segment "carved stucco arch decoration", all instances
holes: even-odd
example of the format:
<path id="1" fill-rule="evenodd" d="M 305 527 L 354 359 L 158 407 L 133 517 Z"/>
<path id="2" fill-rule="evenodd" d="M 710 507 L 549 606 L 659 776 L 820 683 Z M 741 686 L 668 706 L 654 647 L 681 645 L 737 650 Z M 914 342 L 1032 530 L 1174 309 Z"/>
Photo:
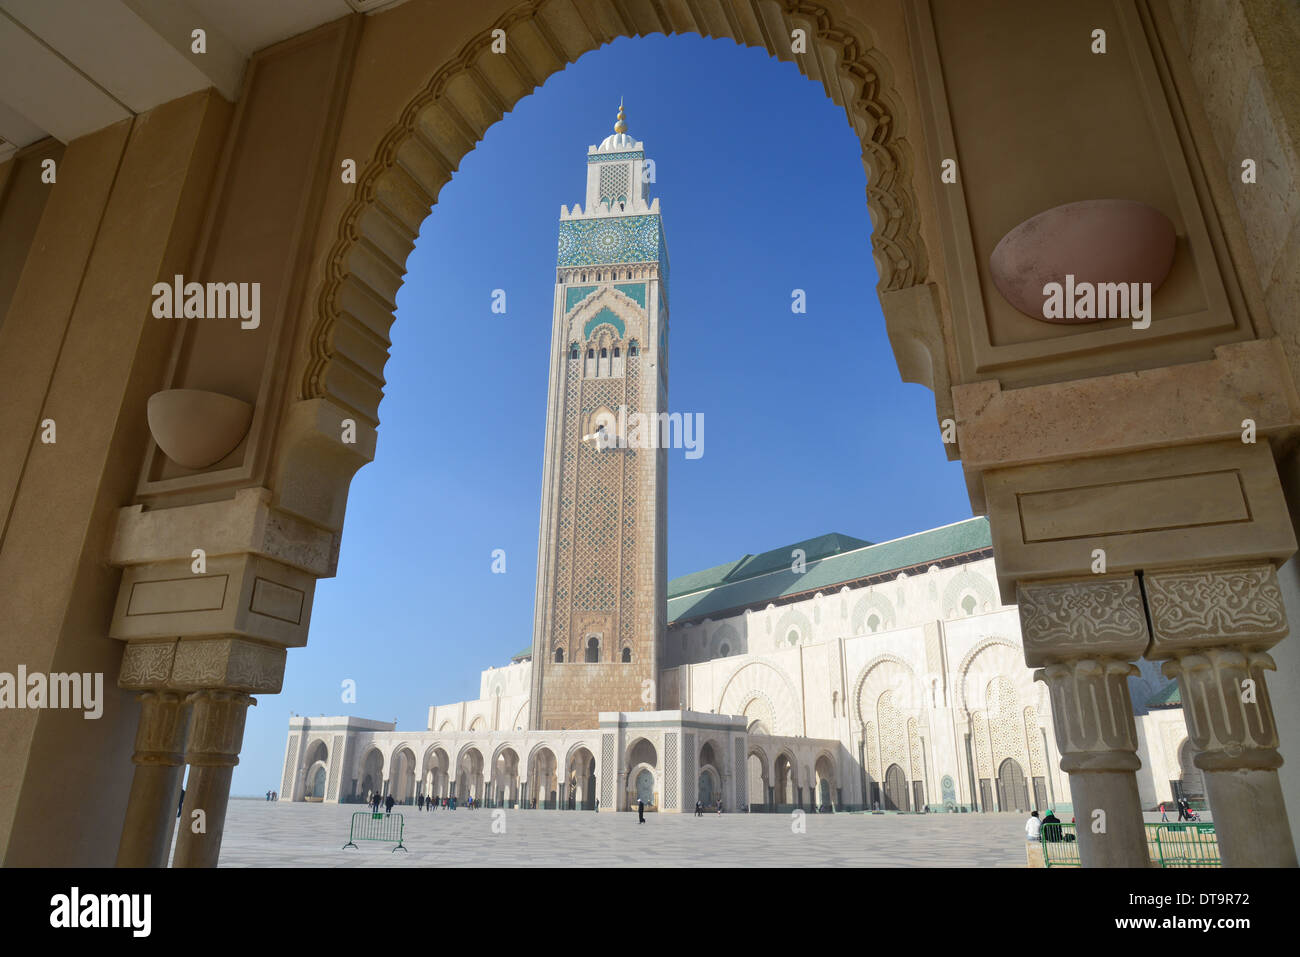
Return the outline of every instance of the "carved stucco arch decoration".
<path id="1" fill-rule="evenodd" d="M 853 700 L 857 712 L 859 727 L 876 720 L 876 701 L 880 694 L 875 695 L 870 703 L 870 712 L 864 710 L 863 693 L 874 672 L 886 665 L 895 665 L 901 668 L 909 682 L 908 697 L 911 701 L 905 700 L 904 706 L 900 704 L 900 710 L 910 714 L 918 709 L 910 703 L 921 700 L 917 692 L 921 690 L 916 673 L 906 660 L 896 655 L 885 653 L 876 656 L 864 665 L 854 683 Z M 879 691 L 902 689 L 887 686 Z"/>
<path id="2" fill-rule="evenodd" d="M 504 730 L 512 731 L 522 729 L 526 722 L 526 717 L 528 710 L 530 699 L 525 699 L 523 703 L 517 711 L 512 722 L 512 727 Z"/>
<path id="3" fill-rule="evenodd" d="M 880 620 L 880 630 L 889 630 L 895 626 L 897 619 L 896 611 L 892 602 L 881 592 L 872 591 L 871 593 L 861 596 L 854 605 L 850 621 L 851 635 L 865 634 L 862 630 L 872 609 L 878 612 Z"/>
<path id="4" fill-rule="evenodd" d="M 306 344 L 308 354 L 298 391 L 300 399 L 330 398 L 377 426 L 386 356 L 340 356 L 335 327 L 345 311 L 356 328 L 386 337 L 402 276 L 420 226 L 461 161 L 497 120 L 550 76 L 591 51 L 621 37 L 692 33 L 761 48 L 781 60 L 794 60 L 803 74 L 820 82 L 833 101 L 842 106 L 861 143 L 880 294 L 925 284 L 928 266 L 912 180 L 913 160 L 892 67 L 877 47 L 872 31 L 840 11 L 837 0 L 697 0 L 690 4 L 645 4 L 638 24 L 627 23 L 619 6 L 594 5 L 590 0 L 526 0 L 479 31 L 414 94 L 362 167 L 328 253 Z M 534 69 L 511 44 L 504 57 L 517 84 L 506 90 L 493 83 L 502 73 L 489 63 L 494 30 L 527 29 L 542 39 L 551 61 Z M 347 398 L 332 394 L 329 369 L 334 362 L 346 362 Z M 795 26 L 809 31 L 808 53 L 793 55 L 787 42 Z"/>
<path id="5" fill-rule="evenodd" d="M 766 710 L 766 714 L 762 716 L 768 719 L 767 735 L 773 734 L 777 715 L 776 708 L 770 696 L 761 690 L 751 689 L 741 700 L 737 714 L 748 719 L 752 716 L 748 715 L 748 709 L 756 701 L 761 703 Z M 747 730 L 755 721 L 760 721 L 761 717 L 755 717 L 747 723 Z"/>
<path id="6" fill-rule="evenodd" d="M 774 726 L 769 730 L 771 734 L 779 736 L 801 734 L 802 728 L 796 717 L 801 711 L 799 697 L 786 675 L 769 663 L 761 661 L 752 661 L 739 668 L 727 681 L 718 699 L 717 712 L 721 714 L 744 714 L 735 707 L 738 702 L 750 703 L 755 692 L 763 694 L 771 707 Z"/>
<path id="7" fill-rule="evenodd" d="M 1025 702 L 1034 705 L 1041 713 L 1046 705 L 1047 686 L 1033 681 L 1030 672 L 1024 667 L 1023 650 L 1009 639 L 994 637 L 984 640 L 971 649 L 962 659 L 957 670 L 957 687 L 959 708 L 968 716 L 987 709 L 986 703 L 979 700 L 972 701 L 967 693 L 971 690 L 969 671 L 982 656 L 994 655 L 1001 658 L 1001 667 L 982 673 L 983 679 L 976 687 L 980 694 L 985 694 L 989 680 L 1001 674 L 1011 681 Z M 985 656 L 984 661 L 992 660 Z"/>
<path id="8" fill-rule="evenodd" d="M 784 612 L 775 624 L 773 631 L 774 645 L 776 649 L 784 649 L 809 643 L 813 637 L 814 627 L 812 622 L 803 611 L 792 606 Z M 798 641 L 793 645 L 789 644 L 787 640 L 790 630 L 798 631 Z"/>
<path id="9" fill-rule="evenodd" d="M 323 738 L 317 737 L 310 740 L 306 747 L 301 754 L 303 767 L 308 765 L 308 757 L 318 743 L 325 748 L 326 756 L 325 760 L 328 764 L 333 755 L 329 743 Z"/>
<path id="10" fill-rule="evenodd" d="M 644 334 L 645 324 L 645 310 L 631 297 L 609 285 L 591 293 L 575 305 L 566 318 L 566 328 L 570 337 L 581 342 L 588 338 L 583 333 L 585 324 L 607 307 L 624 324 L 627 334 L 617 336 L 621 338 Z"/>

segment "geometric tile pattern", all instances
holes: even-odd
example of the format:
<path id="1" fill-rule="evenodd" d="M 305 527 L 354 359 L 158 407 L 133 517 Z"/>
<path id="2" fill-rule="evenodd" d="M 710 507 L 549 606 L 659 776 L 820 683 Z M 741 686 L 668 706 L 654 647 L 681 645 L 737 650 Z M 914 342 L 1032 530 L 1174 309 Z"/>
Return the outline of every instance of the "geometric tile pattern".
<path id="1" fill-rule="evenodd" d="M 560 222 L 557 263 L 561 267 L 617 263 L 658 262 L 661 258 L 662 240 L 660 217 L 656 214 L 639 215 L 585 220 L 567 220 Z"/>

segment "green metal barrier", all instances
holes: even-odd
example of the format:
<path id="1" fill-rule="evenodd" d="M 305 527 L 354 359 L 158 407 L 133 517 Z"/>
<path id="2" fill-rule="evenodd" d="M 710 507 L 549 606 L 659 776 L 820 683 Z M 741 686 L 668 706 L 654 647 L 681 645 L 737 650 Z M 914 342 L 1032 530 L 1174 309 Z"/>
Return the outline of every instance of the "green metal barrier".
<path id="1" fill-rule="evenodd" d="M 1221 862 L 1214 823 L 1186 823 L 1147 824 L 1148 843 L 1154 865 L 1164 868 L 1182 867 L 1193 868 L 1221 867 Z"/>
<path id="2" fill-rule="evenodd" d="M 402 843 L 404 824 L 403 814 L 398 813 L 388 814 L 363 811 L 352 814 L 349 842 L 342 847 L 357 847 L 356 841 L 397 842 L 392 851 L 400 849 L 410 852 Z"/>
<path id="3" fill-rule="evenodd" d="M 1221 863 L 1214 823 L 1146 823 L 1145 828 L 1148 853 L 1153 866 L 1164 868 L 1205 868 L 1220 867 Z M 1045 867 L 1080 867 L 1079 848 L 1075 824 L 1044 824 L 1039 831 Z"/>

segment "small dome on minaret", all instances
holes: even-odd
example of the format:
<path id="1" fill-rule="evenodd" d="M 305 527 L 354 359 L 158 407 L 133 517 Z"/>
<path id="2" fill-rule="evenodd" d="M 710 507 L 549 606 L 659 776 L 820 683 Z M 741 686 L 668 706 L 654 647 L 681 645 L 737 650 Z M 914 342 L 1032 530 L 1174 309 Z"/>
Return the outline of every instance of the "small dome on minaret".
<path id="1" fill-rule="evenodd" d="M 609 150 L 630 149 L 635 147 L 636 141 L 626 133 L 627 127 L 622 97 L 620 103 L 614 128 L 615 132 L 603 140 L 598 149 L 602 151 Z"/>

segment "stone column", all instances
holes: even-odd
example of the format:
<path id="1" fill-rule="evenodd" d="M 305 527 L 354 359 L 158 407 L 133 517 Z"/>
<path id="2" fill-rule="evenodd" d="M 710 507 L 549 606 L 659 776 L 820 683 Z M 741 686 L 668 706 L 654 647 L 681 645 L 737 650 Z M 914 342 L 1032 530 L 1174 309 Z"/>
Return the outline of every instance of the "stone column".
<path id="1" fill-rule="evenodd" d="M 1062 768 L 1070 777 L 1082 866 L 1145 867 L 1150 866 L 1136 775 L 1141 763 L 1137 755 L 1137 737 L 1127 679 L 1138 672 L 1133 660 L 1141 656 L 1150 642 L 1142 596 L 1135 574 L 1072 580 L 1017 583 L 1017 596 L 1027 665 L 1039 668 L 1034 677 L 1048 684 Z"/>
<path id="2" fill-rule="evenodd" d="M 184 693 L 165 691 L 145 691 L 137 696 L 141 708 L 132 762 L 136 765 L 121 835 L 116 863 L 120 867 L 165 867 L 171 845 L 185 762 L 184 753 L 189 712 Z"/>
<path id="3" fill-rule="evenodd" d="M 1289 627 L 1273 564 L 1264 563 L 1148 573 L 1144 579 L 1153 637 L 1151 660 L 1165 660 L 1164 674 L 1178 681 L 1189 737 L 1197 753 L 1193 762 L 1203 772 L 1224 866 L 1297 867 L 1297 861 L 1277 770 L 1282 765 L 1277 730 L 1263 672 L 1276 669 L 1266 650 L 1285 637 Z"/>
<path id="4" fill-rule="evenodd" d="M 173 864 L 177 867 L 216 867 L 219 856 L 232 775 L 241 748 L 247 707 L 256 702 L 249 694 L 229 690 L 202 690 L 188 695 L 192 713 L 186 759 L 190 767 Z M 196 819 L 195 811 L 204 812 Z"/>

